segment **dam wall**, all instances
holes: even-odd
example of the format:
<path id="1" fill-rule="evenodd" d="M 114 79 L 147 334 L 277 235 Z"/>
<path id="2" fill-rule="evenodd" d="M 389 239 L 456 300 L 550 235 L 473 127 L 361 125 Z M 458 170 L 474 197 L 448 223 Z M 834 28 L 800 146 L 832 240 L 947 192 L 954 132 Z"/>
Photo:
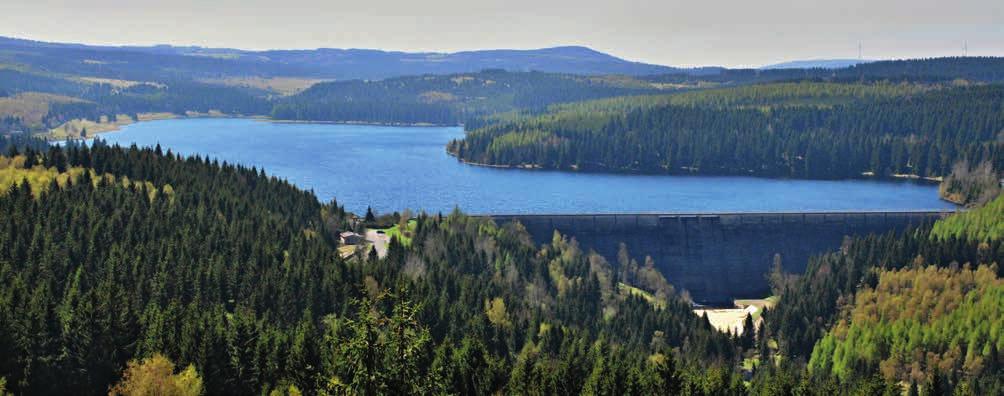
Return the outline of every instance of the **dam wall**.
<path id="1" fill-rule="evenodd" d="M 626 244 L 630 255 L 642 264 L 645 256 L 651 256 L 668 281 L 678 290 L 688 290 L 695 301 L 709 304 L 728 303 L 735 298 L 764 297 L 770 290 L 765 276 L 769 271 L 776 255 L 780 257 L 784 271 L 794 273 L 803 273 L 810 256 L 839 250 L 845 236 L 900 231 L 910 226 L 934 221 L 951 213 L 947 211 L 913 211 L 909 212 L 844 212 L 776 213 L 548 215 L 489 215 L 499 224 L 516 220 L 524 225 L 538 244 L 550 243 L 554 230 L 575 238 L 584 250 L 594 250 L 615 264 L 620 243 Z"/>

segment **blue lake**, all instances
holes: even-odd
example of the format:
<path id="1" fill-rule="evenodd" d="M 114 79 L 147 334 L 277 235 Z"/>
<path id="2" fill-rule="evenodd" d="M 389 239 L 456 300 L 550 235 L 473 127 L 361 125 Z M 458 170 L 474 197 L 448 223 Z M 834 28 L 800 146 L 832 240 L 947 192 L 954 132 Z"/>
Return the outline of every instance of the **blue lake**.
<path id="1" fill-rule="evenodd" d="M 336 198 L 350 210 L 362 214 L 368 205 L 381 212 L 408 209 L 447 213 L 457 206 L 467 213 L 569 213 L 886 210 L 953 209 L 953 205 L 938 199 L 936 185 L 912 182 L 844 181 L 820 181 L 739 177 L 669 176 L 578 173 L 487 168 L 462 164 L 445 153 L 445 143 L 464 134 L 460 127 L 389 127 L 364 125 L 275 123 L 248 119 L 216 119 L 210 118 L 141 122 L 101 136 L 110 143 L 156 145 L 184 154 L 201 154 L 230 162 L 258 166 L 305 189 L 312 189 L 322 201 Z"/>

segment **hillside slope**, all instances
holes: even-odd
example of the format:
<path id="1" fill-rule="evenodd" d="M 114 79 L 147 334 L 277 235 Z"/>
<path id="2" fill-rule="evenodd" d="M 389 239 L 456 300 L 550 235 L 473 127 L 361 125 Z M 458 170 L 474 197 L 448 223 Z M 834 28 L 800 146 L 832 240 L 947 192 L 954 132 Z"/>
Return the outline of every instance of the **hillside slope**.
<path id="1" fill-rule="evenodd" d="M 311 193 L 252 168 L 163 154 L 157 149 L 123 149 L 97 144 L 91 147 L 51 148 L 45 155 L 31 153 L 0 162 L 10 187 L 0 191 L 0 370 L 0 381 L 19 394 L 95 394 L 109 391 L 130 359 L 161 355 L 202 374 L 207 394 L 258 394 L 292 386 L 311 394 L 451 394 L 660 393 L 663 387 L 697 386 L 715 389 L 741 389 L 741 382 L 728 370 L 735 355 L 732 340 L 692 313 L 689 304 L 660 280 L 660 290 L 644 290 L 654 296 L 649 301 L 619 287 L 615 266 L 558 234 L 549 245 L 535 246 L 519 224 L 502 225 L 456 213 L 446 216 L 418 216 L 407 247 L 393 238 L 385 258 L 363 254 L 343 259 L 338 253 L 337 232 L 350 228 L 346 211 L 335 203 L 323 204 Z"/>
<path id="2" fill-rule="evenodd" d="M 589 75 L 613 74 L 645 75 L 680 72 L 684 69 L 628 61 L 584 47 L 571 46 L 522 50 L 481 50 L 450 53 L 415 53 L 369 49 L 333 49 L 252 51 L 222 48 L 180 47 L 166 45 L 147 47 L 134 46 L 116 47 L 42 42 L 0 37 L 0 63 L 12 60 L 47 72 L 81 74 L 100 77 L 142 81 L 184 78 L 257 75 L 269 77 L 280 76 L 307 77 L 344 80 L 355 79 L 381 79 L 406 75 L 463 73 L 495 68 L 513 71 L 535 71 Z"/>
<path id="3" fill-rule="evenodd" d="M 1004 144 L 998 137 L 1004 126 L 1004 85 L 957 86 L 953 84 L 855 83 L 803 81 L 752 85 L 651 96 L 606 99 L 555 106 L 543 114 L 505 117 L 470 126 L 464 139 L 450 143 L 449 151 L 466 162 L 508 166 L 531 165 L 550 169 L 675 174 L 689 173 L 813 178 L 849 178 L 875 176 L 914 175 L 918 177 L 947 176 L 956 162 L 967 159 L 970 163 L 989 162 L 994 169 L 1004 169 Z"/>
<path id="4" fill-rule="evenodd" d="M 481 72 L 444 75 L 425 75 L 393 78 L 379 81 L 367 81 L 357 80 L 320 83 L 298 94 L 277 100 L 271 115 L 276 119 L 405 123 L 457 124 L 478 117 L 515 111 L 524 112 L 538 112 L 552 104 L 618 96 L 656 93 L 661 91 L 643 81 L 627 77 L 610 77 L 532 72 L 509 72 L 498 68 Z"/>

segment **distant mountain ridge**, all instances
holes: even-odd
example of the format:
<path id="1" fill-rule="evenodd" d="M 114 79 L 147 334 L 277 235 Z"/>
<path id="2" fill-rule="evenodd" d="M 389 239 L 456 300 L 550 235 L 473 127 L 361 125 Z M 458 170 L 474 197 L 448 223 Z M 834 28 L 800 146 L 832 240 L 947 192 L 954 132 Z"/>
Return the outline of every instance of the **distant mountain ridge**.
<path id="1" fill-rule="evenodd" d="M 448 53 L 413 53 L 358 49 L 333 49 L 246 51 L 237 49 L 169 46 L 123 47 L 52 43 L 0 37 L 0 132 L 17 130 L 51 134 L 55 137 L 82 135 L 84 130 L 71 123 L 83 119 L 99 125 L 102 119 L 136 119 L 148 113 L 257 115 L 296 120 L 417 124 L 476 125 L 483 116 L 498 115 L 507 117 L 544 112 L 550 105 L 619 96 L 645 95 L 776 82 L 809 80 L 848 83 L 896 82 L 929 84 L 1004 83 L 1004 57 L 955 57 L 878 61 L 840 68 L 770 69 L 731 69 L 720 67 L 674 68 L 627 61 L 588 48 L 574 46 L 527 50 L 491 50 Z"/>
<path id="2" fill-rule="evenodd" d="M 481 71 L 487 69 L 503 69 L 509 71 L 534 71 L 593 75 L 608 74 L 643 75 L 682 71 L 676 68 L 628 61 L 584 47 L 576 46 L 566 46 L 529 50 L 509 50 L 505 49 L 468 51 L 449 53 L 414 53 L 356 49 L 321 49 L 309 51 L 283 50 L 266 51 L 259 54 L 281 62 L 295 63 L 302 61 L 309 61 L 336 74 L 356 78 L 379 78 L 395 76 L 422 74 L 448 74 Z"/>
<path id="3" fill-rule="evenodd" d="M 686 72 L 686 69 L 629 61 L 582 46 L 566 46 L 524 50 L 502 49 L 466 51 L 452 53 L 387 51 L 371 49 L 345 49 L 323 48 L 308 50 L 277 50 L 253 51 L 236 49 L 162 45 L 148 46 L 99 46 L 43 42 L 13 38 L 0 37 L 0 62 L 5 54 L 15 51 L 35 51 L 30 55 L 43 59 L 61 56 L 66 63 L 101 62 L 104 58 L 122 68 L 122 62 L 132 62 L 137 67 L 155 71 L 163 69 L 165 73 L 187 69 L 179 65 L 193 65 L 195 74 L 206 64 L 212 64 L 213 73 L 219 73 L 221 67 L 225 74 L 246 75 L 290 76 L 333 79 L 380 79 L 408 75 L 465 73 L 491 69 L 503 69 L 509 71 L 534 71 L 588 75 L 645 75 Z"/>
<path id="4" fill-rule="evenodd" d="M 816 68 L 825 69 L 838 69 L 868 63 L 874 62 L 874 60 L 855 59 L 812 59 L 810 60 L 798 60 L 785 62 L 762 66 L 758 69 L 764 70 L 777 69 L 812 69 Z"/>

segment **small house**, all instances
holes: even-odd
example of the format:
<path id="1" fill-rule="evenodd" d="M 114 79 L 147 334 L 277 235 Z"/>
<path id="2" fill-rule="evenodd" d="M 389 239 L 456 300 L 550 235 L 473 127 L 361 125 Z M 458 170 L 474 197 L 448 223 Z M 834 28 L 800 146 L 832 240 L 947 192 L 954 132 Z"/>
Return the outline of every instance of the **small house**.
<path id="1" fill-rule="evenodd" d="M 356 245 L 362 243 L 364 240 L 363 236 L 357 233 L 349 231 L 339 233 L 339 240 L 342 245 Z"/>

